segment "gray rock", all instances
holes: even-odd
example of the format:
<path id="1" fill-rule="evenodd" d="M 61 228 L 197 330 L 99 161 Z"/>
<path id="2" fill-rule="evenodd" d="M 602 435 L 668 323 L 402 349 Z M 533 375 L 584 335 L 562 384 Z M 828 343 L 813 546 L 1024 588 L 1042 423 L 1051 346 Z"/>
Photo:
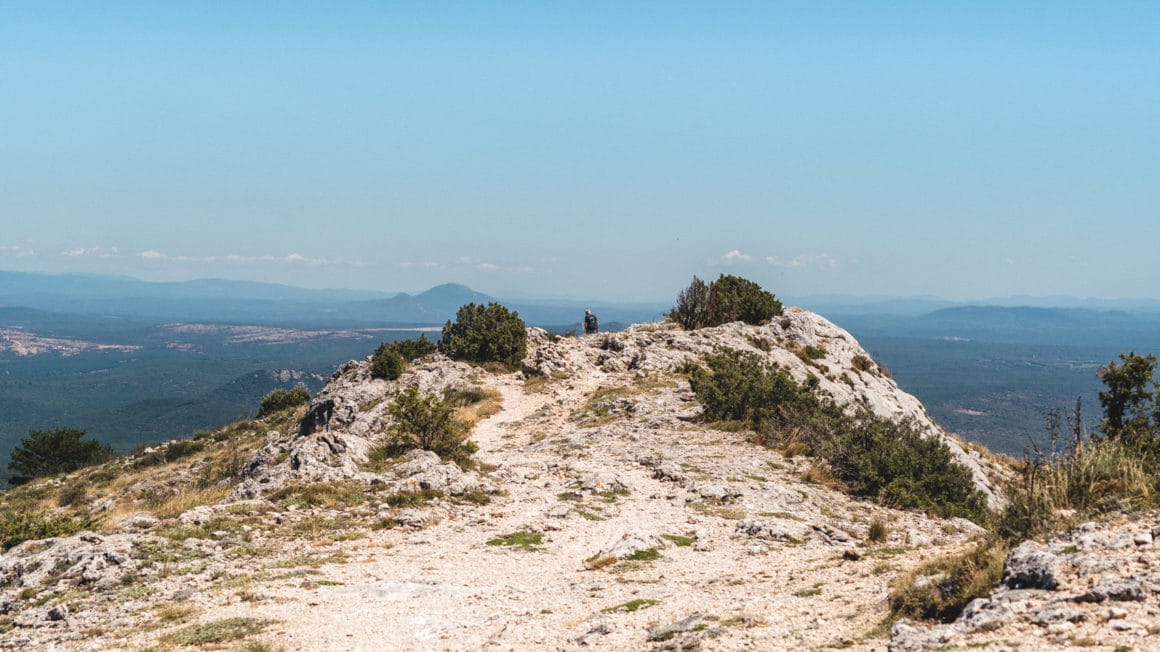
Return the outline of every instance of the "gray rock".
<path id="1" fill-rule="evenodd" d="M 1133 541 L 1136 546 L 1151 546 L 1153 543 L 1153 536 L 1150 531 L 1147 531 L 1134 534 Z"/>
<path id="2" fill-rule="evenodd" d="M 653 478 L 665 481 L 673 482 L 680 485 L 684 485 L 687 481 L 687 477 L 679 465 L 673 462 L 663 462 L 653 468 Z"/>
<path id="3" fill-rule="evenodd" d="M 805 540 L 808 531 L 805 525 L 790 526 L 782 524 L 772 524 L 762 519 L 747 519 L 738 522 L 734 529 L 736 533 L 755 538 L 782 541 L 793 543 L 800 543 Z"/>
<path id="4" fill-rule="evenodd" d="M 1078 623 L 1087 620 L 1088 616 L 1088 612 L 1084 610 L 1057 603 L 1049 603 L 1037 612 L 1032 621 L 1036 624 L 1043 626 L 1061 622 Z"/>
<path id="5" fill-rule="evenodd" d="M 1011 552 L 1007 559 L 1002 581 L 1006 586 L 1014 589 L 1023 588 L 1035 588 L 1053 590 L 1059 587 L 1058 569 L 1060 559 L 1036 541 L 1026 541 Z"/>
<path id="6" fill-rule="evenodd" d="M 583 646 L 587 646 L 595 644 L 602 637 L 612 632 L 611 628 L 603 622 L 598 622 L 584 633 L 574 639 L 577 643 Z"/>
<path id="7" fill-rule="evenodd" d="M 54 607 L 48 611 L 46 618 L 50 621 L 62 621 L 67 620 L 69 613 L 68 605 L 62 604 Z"/>
<path id="8" fill-rule="evenodd" d="M 150 528 L 159 523 L 159 519 L 151 515 L 135 515 L 127 523 L 128 527 L 141 530 Z"/>
<path id="9" fill-rule="evenodd" d="M 712 483 L 697 486 L 694 490 L 697 495 L 702 499 L 721 503 L 730 502 L 742 496 L 742 492 L 734 487 L 722 484 Z"/>
<path id="10" fill-rule="evenodd" d="M 599 557 L 604 558 L 613 557 L 619 559 L 626 559 L 639 552 L 649 549 L 664 549 L 668 543 L 660 537 L 654 534 L 638 532 L 624 533 L 621 538 L 605 548 L 600 552 Z"/>
<path id="11" fill-rule="evenodd" d="M 1140 581 L 1132 578 L 1109 578 L 1102 580 L 1090 590 L 1076 597 L 1074 601 L 1082 603 L 1086 602 L 1095 603 L 1103 602 L 1107 600 L 1120 601 L 1141 601 L 1145 599 L 1145 591 Z"/>

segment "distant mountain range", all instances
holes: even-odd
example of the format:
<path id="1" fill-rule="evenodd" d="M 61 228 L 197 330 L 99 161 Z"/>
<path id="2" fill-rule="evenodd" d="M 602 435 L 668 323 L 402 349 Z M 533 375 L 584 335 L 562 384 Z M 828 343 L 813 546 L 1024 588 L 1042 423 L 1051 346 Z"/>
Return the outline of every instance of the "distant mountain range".
<path id="1" fill-rule="evenodd" d="M 317 290 L 274 284 L 211 279 L 183 282 L 157 283 L 124 277 L 83 275 L 55 275 L 0 271 L 0 307 L 33 309 L 55 313 L 122 318 L 156 323 L 166 321 L 210 321 L 275 325 L 345 327 L 442 325 L 464 304 L 497 301 L 520 313 L 528 324 L 560 328 L 579 325 L 586 307 L 595 310 L 605 326 L 658 320 L 670 306 L 658 303 L 630 303 L 498 299 L 458 284 L 443 284 L 418 294 L 376 292 L 339 289 Z"/>

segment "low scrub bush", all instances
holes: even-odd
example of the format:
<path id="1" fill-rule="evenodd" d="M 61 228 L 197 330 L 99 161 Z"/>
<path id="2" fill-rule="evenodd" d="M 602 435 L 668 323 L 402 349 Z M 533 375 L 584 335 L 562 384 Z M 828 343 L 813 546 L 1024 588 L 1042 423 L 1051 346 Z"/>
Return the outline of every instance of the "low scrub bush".
<path id="1" fill-rule="evenodd" d="M 737 321 L 755 325 L 764 323 L 783 313 L 783 306 L 772 293 L 764 290 L 756 283 L 740 277 L 729 275 L 720 275 L 718 279 L 707 285 L 695 275 L 689 286 L 678 293 L 677 306 L 670 311 L 669 317 L 687 330 L 717 325 Z"/>
<path id="2" fill-rule="evenodd" d="M 482 363 L 497 362 L 510 368 L 516 368 L 527 353 L 527 336 L 526 325 L 518 314 L 497 303 L 490 303 L 486 306 L 471 303 L 463 306 L 458 310 L 455 321 L 448 321 L 443 329 L 439 349 L 453 359 Z"/>
<path id="3" fill-rule="evenodd" d="M 387 380 L 395 380 L 406 371 L 407 365 L 415 360 L 434 353 L 437 349 L 437 345 L 422 335 L 416 339 L 403 339 L 388 343 L 384 342 L 378 347 L 372 356 L 371 363 L 371 377 Z"/>
<path id="4" fill-rule="evenodd" d="M 311 399 L 309 391 L 303 387 L 295 387 L 290 389 L 275 389 L 265 395 L 261 402 L 258 418 L 262 418 L 278 412 L 309 403 Z"/>
<path id="5" fill-rule="evenodd" d="M 417 387 L 409 386 L 397 393 L 387 410 L 394 421 L 388 432 L 388 440 L 382 452 L 383 457 L 394 457 L 415 448 L 436 452 L 443 459 L 453 461 L 462 466 L 470 466 L 471 457 L 479 448 L 467 438 L 471 432 L 468 424 L 457 417 L 456 412 L 458 407 L 455 401 L 447 396 L 432 394 L 420 394 Z"/>
<path id="6" fill-rule="evenodd" d="M 397 352 L 408 363 L 436 352 L 438 347 L 435 342 L 428 340 L 423 333 L 418 339 L 413 338 L 397 340 L 388 344 L 389 348 Z"/>
<path id="7" fill-rule="evenodd" d="M 828 474 L 846 486 L 853 494 L 869 496 L 891 506 L 919 509 L 944 516 L 961 516 L 980 522 L 986 518 L 985 499 L 975 487 L 969 470 L 956 462 L 945 442 L 923 436 L 912 422 L 894 422 L 863 410 L 851 417 L 829 402 L 820 401 L 811 391 L 810 384 L 798 385 L 786 370 L 775 367 L 756 354 L 724 348 L 704 359 L 708 369 L 697 367 L 690 376 L 690 384 L 702 405 L 705 419 L 712 421 L 743 421 L 756 432 L 757 441 L 769 446 L 794 445 L 824 460 Z"/>
<path id="8" fill-rule="evenodd" d="M 50 516 L 33 511 L 6 511 L 0 514 L 0 550 L 5 552 L 24 541 L 66 536 L 94 527 L 95 521 L 90 515 L 69 515 L 65 514 Z"/>
<path id="9" fill-rule="evenodd" d="M 371 361 L 370 372 L 372 377 L 390 381 L 398 378 L 406 370 L 406 362 L 400 353 L 385 343 L 379 346 L 372 356 Z"/>

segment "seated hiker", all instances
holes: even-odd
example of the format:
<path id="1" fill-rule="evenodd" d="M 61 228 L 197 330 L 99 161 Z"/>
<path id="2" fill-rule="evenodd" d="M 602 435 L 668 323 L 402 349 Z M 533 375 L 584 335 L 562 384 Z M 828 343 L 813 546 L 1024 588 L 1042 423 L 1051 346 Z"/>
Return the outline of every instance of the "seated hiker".
<path id="1" fill-rule="evenodd" d="M 584 330 L 585 334 L 593 334 L 599 332 L 599 325 L 597 317 L 590 310 L 586 310 L 584 320 Z"/>

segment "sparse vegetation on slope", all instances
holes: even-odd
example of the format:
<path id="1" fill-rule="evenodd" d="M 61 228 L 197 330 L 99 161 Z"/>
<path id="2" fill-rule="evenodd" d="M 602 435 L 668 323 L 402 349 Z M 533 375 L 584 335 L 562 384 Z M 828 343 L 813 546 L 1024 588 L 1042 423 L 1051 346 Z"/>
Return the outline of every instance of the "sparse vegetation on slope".
<path id="1" fill-rule="evenodd" d="M 830 473 L 857 495 L 871 496 L 885 504 L 922 510 L 945 516 L 963 516 L 982 523 L 986 516 L 985 499 L 975 487 L 969 470 L 955 462 L 945 443 L 923 435 L 910 422 L 895 422 L 861 410 L 851 417 L 836 406 L 818 399 L 808 386 L 798 385 L 786 370 L 774 367 L 757 355 L 726 348 L 704 359 L 709 368 L 694 368 L 689 381 L 702 405 L 707 421 L 743 421 L 756 432 L 756 439 L 765 445 L 803 447 L 826 462 Z"/>

